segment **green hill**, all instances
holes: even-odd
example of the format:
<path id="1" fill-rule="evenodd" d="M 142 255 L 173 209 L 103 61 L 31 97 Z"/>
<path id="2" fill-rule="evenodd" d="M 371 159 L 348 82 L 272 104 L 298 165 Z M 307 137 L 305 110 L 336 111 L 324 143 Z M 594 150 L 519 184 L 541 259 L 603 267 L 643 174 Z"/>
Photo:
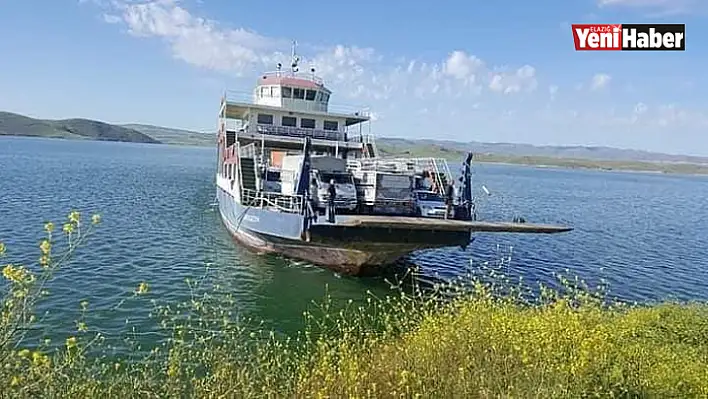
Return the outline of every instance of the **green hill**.
<path id="1" fill-rule="evenodd" d="M 625 170 L 664 173 L 699 174 L 708 175 L 708 158 L 654 153 L 634 150 L 615 149 L 607 147 L 540 147 L 523 144 L 461 142 L 427 139 L 406 139 L 379 137 L 376 144 L 383 156 L 419 157 L 438 157 L 458 162 L 463 159 L 467 151 L 475 152 L 475 162 L 503 163 L 607 170 Z M 0 112 L 0 135 L 28 136 L 54 138 L 133 142 L 215 147 L 216 133 L 203 133 L 186 130 L 139 124 L 115 125 L 87 119 L 43 120 L 7 112 Z"/>
<path id="2" fill-rule="evenodd" d="M 557 167 L 576 169 L 619 170 L 646 172 L 708 175 L 708 165 L 683 162 L 659 162 L 628 160 L 605 160 L 582 158 L 559 157 L 535 155 L 513 155 L 500 153 L 480 152 L 474 152 L 474 162 L 500 163 Z M 397 139 L 382 138 L 377 140 L 377 146 L 383 157 L 428 157 L 443 158 L 451 161 L 460 162 L 465 156 L 467 152 L 460 148 L 450 147 L 443 145 L 426 143 L 421 141 L 407 140 L 403 144 Z"/>
<path id="3" fill-rule="evenodd" d="M 0 135 L 39 137 L 73 139 L 85 139 L 92 140 L 149 143 L 161 143 L 160 141 L 134 129 L 110 124 L 93 120 L 83 119 L 48 120 L 36 119 L 17 114 L 6 112 L 0 112 Z"/>
<path id="4" fill-rule="evenodd" d="M 150 125 L 138 124 L 125 124 L 123 127 L 135 130 L 147 135 L 165 144 L 200 146 L 212 147 L 216 147 L 216 133 L 203 133 L 180 129 L 176 129 Z"/>

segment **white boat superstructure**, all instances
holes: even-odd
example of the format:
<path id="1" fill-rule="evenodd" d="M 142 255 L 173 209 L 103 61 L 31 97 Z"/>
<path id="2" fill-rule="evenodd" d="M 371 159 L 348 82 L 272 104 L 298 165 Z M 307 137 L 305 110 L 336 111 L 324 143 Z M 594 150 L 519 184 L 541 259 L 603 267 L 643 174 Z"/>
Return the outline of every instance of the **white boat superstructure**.
<path id="1" fill-rule="evenodd" d="M 469 244 L 471 231 L 507 231 L 556 232 L 561 230 L 552 226 L 512 226 L 473 222 L 470 171 L 471 153 L 464 164 L 461 201 L 454 208 L 452 220 L 438 220 L 415 217 L 414 191 L 427 183 L 427 189 L 441 194 L 452 178 L 445 159 L 387 159 L 380 157 L 371 128 L 371 117 L 367 108 L 334 106 L 330 104 L 331 92 L 312 67 L 307 73 L 299 71 L 300 60 L 293 45 L 291 66 L 286 71 L 279 63 L 276 70 L 259 76 L 253 91 L 248 93 L 225 92 L 221 99 L 218 123 L 216 188 L 221 218 L 228 231 L 241 243 L 259 252 L 277 253 L 306 260 L 345 273 L 360 274 L 371 268 L 376 269 L 416 250 Z M 329 200 L 329 184 L 335 185 L 334 211 L 325 218 L 316 218 Z"/>

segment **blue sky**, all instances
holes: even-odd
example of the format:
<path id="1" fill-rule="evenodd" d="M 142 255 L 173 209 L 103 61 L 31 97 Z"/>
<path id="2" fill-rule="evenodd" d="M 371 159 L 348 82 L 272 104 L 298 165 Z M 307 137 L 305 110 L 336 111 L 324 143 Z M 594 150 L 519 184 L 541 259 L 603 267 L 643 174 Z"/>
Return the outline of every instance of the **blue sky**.
<path id="1" fill-rule="evenodd" d="M 0 0 L 0 109 L 42 118 L 87 117 L 115 123 L 144 123 L 199 130 L 215 129 L 219 98 L 224 89 L 250 91 L 258 75 L 281 61 L 287 64 L 291 39 L 297 39 L 304 62 L 314 65 L 333 91 L 332 104 L 370 106 L 376 117 L 371 130 L 381 136 L 560 145 L 601 145 L 708 156 L 708 20 L 708 4 L 702 0 L 549 0 L 538 2 L 520 0 L 409 2 L 361 0 L 357 2 L 271 1 L 142 0 Z M 687 23 L 686 52 L 575 52 L 570 23 Z"/>

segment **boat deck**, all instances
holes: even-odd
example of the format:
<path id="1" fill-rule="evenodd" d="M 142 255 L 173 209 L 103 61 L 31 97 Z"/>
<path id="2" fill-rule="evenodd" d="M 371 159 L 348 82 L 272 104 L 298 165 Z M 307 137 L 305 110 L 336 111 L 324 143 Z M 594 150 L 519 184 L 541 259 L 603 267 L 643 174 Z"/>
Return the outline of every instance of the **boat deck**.
<path id="1" fill-rule="evenodd" d="M 415 217 L 399 216 L 367 215 L 338 215 L 336 223 L 332 225 L 323 220 L 317 224 L 338 227 L 361 227 L 407 229 L 414 230 L 449 231 L 494 232 L 551 234 L 572 231 L 573 227 L 544 224 L 501 222 L 475 221 L 469 221 Z"/>

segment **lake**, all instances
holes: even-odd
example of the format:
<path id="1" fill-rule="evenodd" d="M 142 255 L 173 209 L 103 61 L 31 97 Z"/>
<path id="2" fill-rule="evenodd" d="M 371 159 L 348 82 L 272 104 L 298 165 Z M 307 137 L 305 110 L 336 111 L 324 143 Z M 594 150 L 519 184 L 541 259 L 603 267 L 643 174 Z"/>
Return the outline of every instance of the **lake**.
<path id="1" fill-rule="evenodd" d="M 87 246 L 79 250 L 76 260 L 49 285 L 50 297 L 46 299 L 44 326 L 54 334 L 74 329 L 81 300 L 88 300 L 92 309 L 99 309 L 91 323 L 110 335 L 125 330 L 126 323 L 144 327 L 149 321 L 145 303 L 130 299 L 120 304 L 144 280 L 151 286 L 149 297 L 174 302 L 190 299 L 190 291 L 184 279 L 206 277 L 237 298 L 237 314 L 265 321 L 271 327 L 281 331 L 293 331 L 301 327 L 302 313 L 327 293 L 338 299 L 361 298 L 367 290 L 383 295 L 389 291 L 391 276 L 363 278 L 343 277 L 311 265 L 274 256 L 256 256 L 236 246 L 221 223 L 215 205 L 215 149 L 124 143 L 0 137 L 0 241 L 7 243 L 9 262 L 36 262 L 44 221 L 63 222 L 71 209 L 78 209 L 86 216 L 99 211 L 104 221 Z M 528 221 L 569 224 L 576 230 L 557 235 L 478 234 L 468 249 L 452 248 L 413 254 L 408 261 L 419 267 L 415 277 L 421 280 L 449 279 L 475 271 L 487 262 L 494 265 L 510 255 L 510 261 L 500 266 L 507 275 L 533 282 L 554 283 L 553 274 L 566 271 L 592 282 L 607 280 L 612 294 L 624 299 L 640 301 L 708 299 L 708 179 L 702 177 L 556 169 L 501 165 L 479 164 L 475 166 L 475 195 L 480 197 L 478 208 L 482 219 L 510 220 L 518 214 Z M 491 195 L 481 190 L 485 184 Z"/>

